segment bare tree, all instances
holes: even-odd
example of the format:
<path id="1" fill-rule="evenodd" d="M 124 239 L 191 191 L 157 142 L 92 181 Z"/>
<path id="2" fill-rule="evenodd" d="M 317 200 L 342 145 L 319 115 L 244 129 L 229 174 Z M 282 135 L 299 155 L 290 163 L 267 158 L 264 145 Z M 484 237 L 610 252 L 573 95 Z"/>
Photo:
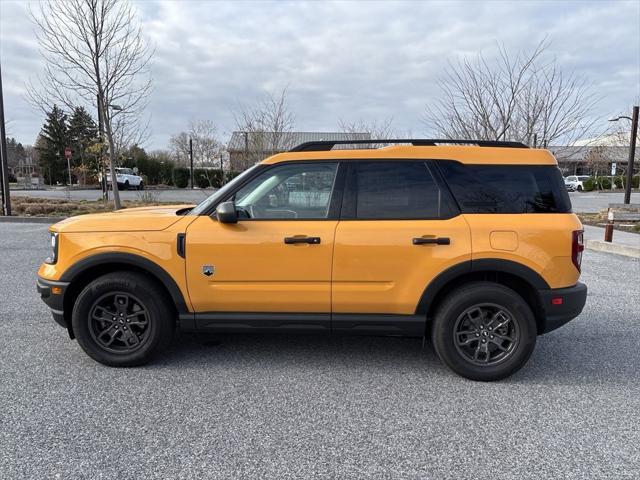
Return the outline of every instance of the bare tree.
<path id="1" fill-rule="evenodd" d="M 193 120 L 189 122 L 189 129 L 185 132 L 181 132 L 172 136 L 169 141 L 171 149 L 178 163 L 185 165 L 189 165 L 189 154 L 190 148 L 189 141 L 191 140 L 193 147 L 194 165 L 200 167 L 218 167 L 223 156 L 224 152 L 224 147 L 218 139 L 218 133 L 217 128 L 212 120 Z M 210 183 L 211 183 L 211 178 L 208 171 L 204 170 Z"/>
<path id="2" fill-rule="evenodd" d="M 144 39 L 133 8 L 127 0 L 67 0 L 41 2 L 36 12 L 30 12 L 36 26 L 37 36 L 46 65 L 44 75 L 28 85 L 29 96 L 33 103 L 43 109 L 55 102 L 68 106 L 89 105 L 96 107 L 101 136 L 105 134 L 109 152 L 109 164 L 112 174 L 115 210 L 121 208 L 115 173 L 117 142 L 125 142 L 127 138 L 139 131 L 138 126 L 151 86 L 148 64 L 152 53 Z"/>
<path id="3" fill-rule="evenodd" d="M 549 42 L 543 41 L 532 51 L 510 55 L 504 46 L 500 46 L 498 58 L 489 61 L 481 54 L 474 60 L 464 59 L 455 65 L 450 65 L 438 82 L 440 92 L 437 100 L 426 109 L 425 124 L 441 137 L 453 139 L 510 140 L 545 146 L 558 142 L 568 145 L 590 133 L 595 121 L 592 113 L 599 99 L 590 92 L 586 81 L 572 73 L 566 74 L 562 71 L 556 59 L 544 60 Z"/>
<path id="4" fill-rule="evenodd" d="M 356 121 L 348 122 L 341 118 L 338 121 L 338 126 L 340 131 L 346 133 L 357 135 L 358 134 L 367 133 L 371 135 L 371 139 L 388 139 L 396 136 L 396 132 L 393 128 L 393 118 L 389 117 L 379 121 L 377 120 L 367 121 L 360 119 Z"/>
<path id="5" fill-rule="evenodd" d="M 265 155 L 284 151 L 291 147 L 293 129 L 295 118 L 289 109 L 287 101 L 287 89 L 285 88 L 278 95 L 268 93 L 254 105 L 240 105 L 238 111 L 234 114 L 237 128 L 244 135 L 245 149 L 245 156 L 244 160 L 245 166 L 251 165 L 263 159 Z"/>

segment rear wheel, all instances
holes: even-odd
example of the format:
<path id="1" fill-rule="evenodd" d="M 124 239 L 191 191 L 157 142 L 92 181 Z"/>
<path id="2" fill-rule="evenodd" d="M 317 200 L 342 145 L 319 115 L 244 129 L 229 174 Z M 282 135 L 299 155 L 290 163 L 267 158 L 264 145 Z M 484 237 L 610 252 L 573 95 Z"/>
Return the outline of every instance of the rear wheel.
<path id="1" fill-rule="evenodd" d="M 582 191 L 583 189 L 582 185 L 578 185 L 577 187 L 577 191 Z"/>
<path id="2" fill-rule="evenodd" d="M 175 318 L 172 307 L 165 299 L 166 295 L 156 283 L 142 274 L 123 271 L 108 274 L 98 278 L 89 284 L 80 294 L 75 304 L 72 316 L 72 326 L 79 344 L 88 355 L 98 362 L 111 366 L 124 367 L 141 365 L 149 361 L 157 352 L 170 343 L 175 327 Z"/>
<path id="3" fill-rule="evenodd" d="M 137 188 L 138 190 L 142 190 L 144 189 L 144 185 L 142 181 L 141 181 L 138 186 Z"/>
<path id="4" fill-rule="evenodd" d="M 460 288 L 449 295 L 437 310 L 432 330 L 432 341 L 438 355 L 445 365 L 457 373 L 472 380 L 489 381 L 502 379 L 514 373 L 524 365 L 534 350 L 537 335 L 535 319 L 527 303 L 514 291 L 501 285 L 489 282 L 476 282 Z"/>

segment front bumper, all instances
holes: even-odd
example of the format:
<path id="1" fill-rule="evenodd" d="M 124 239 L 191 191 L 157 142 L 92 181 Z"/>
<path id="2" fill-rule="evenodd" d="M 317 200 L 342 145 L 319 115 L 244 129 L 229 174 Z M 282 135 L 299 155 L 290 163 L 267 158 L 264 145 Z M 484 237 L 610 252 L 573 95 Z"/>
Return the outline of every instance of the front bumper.
<path id="1" fill-rule="evenodd" d="M 539 296 L 543 311 L 543 325 L 540 334 L 547 333 L 556 329 L 562 326 L 579 315 L 582 311 L 586 302 L 587 292 L 587 286 L 579 281 L 575 286 L 566 288 L 543 290 L 539 290 Z"/>
<path id="2" fill-rule="evenodd" d="M 37 290 L 45 304 L 50 308 L 54 319 L 58 324 L 65 328 L 69 328 L 65 319 L 64 312 L 64 305 L 63 303 L 64 295 L 69 284 L 69 282 L 52 281 L 38 276 L 36 284 Z"/>

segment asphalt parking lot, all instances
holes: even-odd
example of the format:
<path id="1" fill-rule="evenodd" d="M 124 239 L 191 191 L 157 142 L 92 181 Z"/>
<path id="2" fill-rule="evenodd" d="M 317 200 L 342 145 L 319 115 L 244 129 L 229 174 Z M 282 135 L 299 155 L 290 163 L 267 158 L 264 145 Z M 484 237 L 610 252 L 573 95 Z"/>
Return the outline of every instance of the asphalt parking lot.
<path id="1" fill-rule="evenodd" d="M 569 192 L 575 213 L 597 213 L 602 210 L 606 210 L 609 203 L 623 203 L 624 193 L 620 192 Z M 63 188 L 45 190 L 20 190 L 12 191 L 12 195 L 19 196 L 28 196 L 41 198 L 62 199 L 70 198 L 74 200 L 97 200 L 101 198 L 101 192 L 97 190 L 74 190 L 70 192 Z M 214 189 L 163 189 L 159 190 L 151 190 L 156 201 L 165 202 L 186 203 L 197 204 L 213 193 Z M 132 190 L 121 191 L 121 199 L 126 200 L 139 200 L 140 192 Z M 640 193 L 634 191 L 631 198 L 632 203 L 640 203 Z"/>
<path id="2" fill-rule="evenodd" d="M 234 335 L 212 338 L 181 337 L 157 363 L 138 369 L 112 369 L 93 362 L 53 321 L 34 289 L 34 271 L 48 252 L 46 225 L 0 223 L 0 478 L 7 478 L 328 478 L 613 478 L 637 478 L 640 471 L 640 347 L 640 260 L 589 251 L 585 252 L 583 279 L 591 288 L 584 313 L 565 327 L 538 339 L 537 348 L 526 367 L 508 380 L 490 384 L 475 383 L 456 376 L 441 366 L 429 344 L 423 349 L 421 339 L 282 336 L 265 337 Z"/>

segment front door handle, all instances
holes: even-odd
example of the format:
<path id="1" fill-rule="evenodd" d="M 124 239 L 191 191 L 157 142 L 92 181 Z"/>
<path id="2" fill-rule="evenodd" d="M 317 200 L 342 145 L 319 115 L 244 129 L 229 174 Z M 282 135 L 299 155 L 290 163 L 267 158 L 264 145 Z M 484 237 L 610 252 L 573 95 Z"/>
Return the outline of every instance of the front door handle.
<path id="1" fill-rule="evenodd" d="M 304 243 L 309 244 L 320 244 L 321 242 L 320 237 L 295 236 L 293 237 L 284 237 L 284 244 L 300 244 Z"/>
<path id="2" fill-rule="evenodd" d="M 450 245 L 450 238 L 446 237 L 433 237 L 429 238 L 419 237 L 417 238 L 413 238 L 412 241 L 413 245 L 433 244 L 438 245 Z"/>

